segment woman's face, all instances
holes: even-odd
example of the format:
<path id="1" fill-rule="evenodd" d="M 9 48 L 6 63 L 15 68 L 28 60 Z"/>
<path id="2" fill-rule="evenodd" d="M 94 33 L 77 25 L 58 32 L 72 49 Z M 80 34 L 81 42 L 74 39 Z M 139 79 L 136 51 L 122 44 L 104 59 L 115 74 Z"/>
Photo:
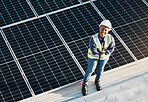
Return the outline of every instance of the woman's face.
<path id="1" fill-rule="evenodd" d="M 99 35 L 102 39 L 103 38 L 108 34 L 109 30 L 110 32 L 109 28 L 103 25 L 101 25 L 99 29 Z"/>

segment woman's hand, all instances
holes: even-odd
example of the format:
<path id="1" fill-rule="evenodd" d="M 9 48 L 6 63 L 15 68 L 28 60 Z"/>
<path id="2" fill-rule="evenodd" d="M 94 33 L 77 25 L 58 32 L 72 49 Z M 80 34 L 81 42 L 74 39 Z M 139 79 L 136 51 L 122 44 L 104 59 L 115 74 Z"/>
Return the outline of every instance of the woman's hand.
<path id="1" fill-rule="evenodd" d="M 97 50 L 101 53 L 106 53 L 106 51 L 103 51 L 99 49 Z"/>

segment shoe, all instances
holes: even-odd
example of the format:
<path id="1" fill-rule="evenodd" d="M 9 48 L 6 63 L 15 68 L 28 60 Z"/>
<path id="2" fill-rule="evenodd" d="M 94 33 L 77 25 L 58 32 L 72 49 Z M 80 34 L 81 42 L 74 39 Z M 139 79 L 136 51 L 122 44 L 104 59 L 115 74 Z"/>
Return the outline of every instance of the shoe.
<path id="1" fill-rule="evenodd" d="M 95 80 L 95 83 L 97 91 L 103 90 L 102 89 L 100 84 L 100 80 Z"/>
<path id="2" fill-rule="evenodd" d="M 82 86 L 82 92 L 83 96 L 87 95 L 87 86 L 88 85 L 84 84 Z"/>

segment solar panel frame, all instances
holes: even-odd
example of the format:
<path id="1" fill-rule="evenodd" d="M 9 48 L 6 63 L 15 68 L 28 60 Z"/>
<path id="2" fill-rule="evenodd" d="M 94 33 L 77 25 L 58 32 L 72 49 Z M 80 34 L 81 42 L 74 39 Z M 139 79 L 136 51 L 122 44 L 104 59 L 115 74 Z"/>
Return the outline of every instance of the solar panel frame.
<path id="1" fill-rule="evenodd" d="M 148 6 L 148 0 L 141 0 L 146 4 L 144 5 Z"/>

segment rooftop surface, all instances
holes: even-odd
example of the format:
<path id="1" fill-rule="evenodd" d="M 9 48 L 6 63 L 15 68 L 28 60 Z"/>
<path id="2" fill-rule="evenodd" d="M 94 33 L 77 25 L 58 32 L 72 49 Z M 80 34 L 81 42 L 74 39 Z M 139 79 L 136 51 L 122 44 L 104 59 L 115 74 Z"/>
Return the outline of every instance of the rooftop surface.
<path id="1" fill-rule="evenodd" d="M 94 82 L 95 76 L 95 75 L 90 78 L 88 88 L 88 95 L 84 96 L 82 96 L 81 91 L 82 81 L 78 82 L 74 84 L 60 89 L 52 92 L 47 92 L 43 94 L 38 95 L 34 97 L 29 98 L 22 101 L 23 102 L 68 102 L 66 101 L 75 102 L 148 102 L 148 58 L 146 58 L 139 61 L 131 63 L 132 64 L 125 65 L 115 69 L 113 69 L 109 71 L 104 72 L 101 79 L 101 82 L 103 90 L 101 91 L 96 91 Z"/>

